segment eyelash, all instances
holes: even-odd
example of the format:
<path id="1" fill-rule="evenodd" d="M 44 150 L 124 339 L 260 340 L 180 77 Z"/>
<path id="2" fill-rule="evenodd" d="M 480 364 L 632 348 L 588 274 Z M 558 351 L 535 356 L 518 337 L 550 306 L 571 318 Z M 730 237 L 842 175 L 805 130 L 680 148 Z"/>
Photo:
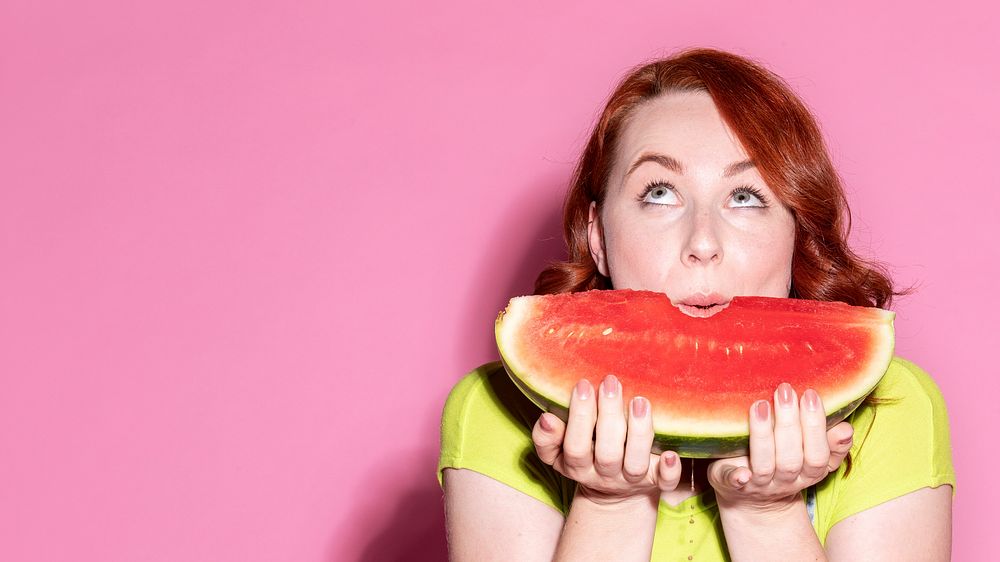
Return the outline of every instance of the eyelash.
<path id="1" fill-rule="evenodd" d="M 670 184 L 657 180 L 653 180 L 648 183 L 642 193 L 638 196 L 638 200 L 643 207 L 650 205 L 656 205 L 655 203 L 651 203 L 644 201 L 645 197 L 654 189 L 658 187 L 664 187 L 673 190 L 673 188 Z M 739 193 L 748 193 L 757 197 L 765 207 L 769 207 L 769 200 L 765 197 L 761 191 L 749 185 L 743 185 L 734 189 L 731 195 Z"/>

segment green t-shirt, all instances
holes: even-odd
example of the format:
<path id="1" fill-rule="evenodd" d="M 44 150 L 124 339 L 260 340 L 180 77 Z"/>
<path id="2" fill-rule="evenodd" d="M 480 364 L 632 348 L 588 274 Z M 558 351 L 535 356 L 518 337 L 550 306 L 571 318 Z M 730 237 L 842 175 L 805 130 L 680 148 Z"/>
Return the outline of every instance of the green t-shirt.
<path id="1" fill-rule="evenodd" d="M 818 538 L 823 545 L 833 525 L 851 515 L 923 487 L 936 487 L 946 483 L 955 486 L 947 411 L 940 390 L 929 375 L 913 363 L 895 356 L 873 396 L 897 399 L 892 403 L 873 406 L 862 405 L 847 420 L 854 426 L 851 473 L 845 478 L 846 463 L 813 488 L 803 492 Z M 515 387 L 498 361 L 481 366 L 462 378 L 452 389 L 445 403 L 441 423 L 441 446 L 437 472 L 439 484 L 443 487 L 443 468 L 462 468 L 477 471 L 539 500 L 566 515 L 570 507 L 576 484 L 539 460 L 531 438 L 531 429 L 542 412 Z M 653 559 L 691 555 L 694 560 L 729 560 L 719 512 L 712 489 L 672 506 L 660 501 L 653 545 Z"/>

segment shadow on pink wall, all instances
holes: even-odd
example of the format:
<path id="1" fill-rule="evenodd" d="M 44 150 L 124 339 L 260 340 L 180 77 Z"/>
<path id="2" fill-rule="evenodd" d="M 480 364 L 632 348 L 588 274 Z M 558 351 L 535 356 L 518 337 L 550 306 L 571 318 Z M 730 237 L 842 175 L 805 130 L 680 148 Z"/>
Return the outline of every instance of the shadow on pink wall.
<path id="1" fill-rule="evenodd" d="M 457 360 L 465 371 L 453 374 L 455 383 L 466 372 L 485 362 L 498 359 L 493 332 L 493 323 L 497 314 L 512 296 L 531 294 L 536 277 L 549 261 L 566 258 L 562 234 L 562 195 L 565 189 L 566 177 L 539 180 L 537 189 L 552 193 L 553 197 L 541 197 L 534 190 L 501 212 L 497 227 L 482 250 L 482 259 L 476 266 L 464 303 L 462 325 L 454 344 Z M 433 419 L 426 420 L 426 435 L 433 435 L 433 444 L 411 454 L 403 450 L 382 459 L 382 474 L 373 474 L 370 482 L 376 485 L 399 477 L 393 468 L 407 462 L 422 469 L 410 473 L 417 475 L 392 504 L 356 505 L 357 517 L 350 522 L 351 532 L 340 535 L 350 537 L 349 544 L 333 545 L 327 558 L 330 562 L 352 560 L 367 562 L 405 561 L 410 562 L 444 561 L 448 559 L 443 494 L 436 480 L 440 411 L 438 407 Z M 540 205 L 539 199 L 554 202 Z M 385 497 L 384 493 L 372 497 Z"/>
<path id="2" fill-rule="evenodd" d="M 551 261 L 566 259 L 567 253 L 562 230 L 563 211 L 562 207 L 568 179 L 564 174 L 553 174 L 537 181 L 533 189 L 524 192 L 521 198 L 509 206 L 502 214 L 502 220 L 497 222 L 489 244 L 485 247 L 472 282 L 468 287 L 462 310 L 466 311 L 463 328 L 455 342 L 455 355 L 471 370 L 483 362 L 499 359 L 493 330 L 496 317 L 512 297 L 532 294 L 537 276 Z"/>

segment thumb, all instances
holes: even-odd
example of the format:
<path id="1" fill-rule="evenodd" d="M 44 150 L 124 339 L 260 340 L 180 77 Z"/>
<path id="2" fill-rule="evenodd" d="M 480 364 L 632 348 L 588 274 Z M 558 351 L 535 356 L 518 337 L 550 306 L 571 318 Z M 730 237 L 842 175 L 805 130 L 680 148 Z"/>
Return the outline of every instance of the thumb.
<path id="1" fill-rule="evenodd" d="M 752 475 L 751 469 L 743 464 L 731 462 L 720 461 L 716 461 L 709 465 L 708 475 L 710 483 L 714 488 L 724 487 L 736 490 L 743 488 L 750 479 Z"/>
<path id="2" fill-rule="evenodd" d="M 540 415 L 532 430 L 532 439 L 538 456 L 545 464 L 552 465 L 557 461 L 562 452 L 562 445 L 565 432 L 566 424 L 555 415 L 547 412 Z"/>
<path id="3" fill-rule="evenodd" d="M 655 473 L 655 480 L 661 492 L 668 492 L 676 489 L 681 479 L 681 465 L 680 460 L 676 453 L 671 451 L 666 451 L 659 455 L 651 455 L 650 459 L 651 471 Z"/>
<path id="4" fill-rule="evenodd" d="M 828 468 L 831 473 L 838 469 L 849 452 L 853 444 L 853 427 L 847 422 L 841 422 L 832 428 L 827 432 L 830 451 L 830 458 L 828 464 Z"/>

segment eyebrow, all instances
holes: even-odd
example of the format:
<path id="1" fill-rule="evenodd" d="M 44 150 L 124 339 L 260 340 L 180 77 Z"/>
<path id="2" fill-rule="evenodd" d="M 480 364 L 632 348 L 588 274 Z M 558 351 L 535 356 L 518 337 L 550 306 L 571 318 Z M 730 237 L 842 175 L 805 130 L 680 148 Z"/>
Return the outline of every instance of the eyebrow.
<path id="1" fill-rule="evenodd" d="M 625 179 L 642 164 L 646 162 L 654 162 L 664 167 L 681 175 L 684 175 L 684 167 L 679 161 L 672 157 L 667 155 L 656 153 L 643 153 L 631 166 L 625 176 Z M 723 177 L 731 177 L 748 169 L 756 167 L 752 160 L 744 160 L 733 163 L 726 167 Z"/>

